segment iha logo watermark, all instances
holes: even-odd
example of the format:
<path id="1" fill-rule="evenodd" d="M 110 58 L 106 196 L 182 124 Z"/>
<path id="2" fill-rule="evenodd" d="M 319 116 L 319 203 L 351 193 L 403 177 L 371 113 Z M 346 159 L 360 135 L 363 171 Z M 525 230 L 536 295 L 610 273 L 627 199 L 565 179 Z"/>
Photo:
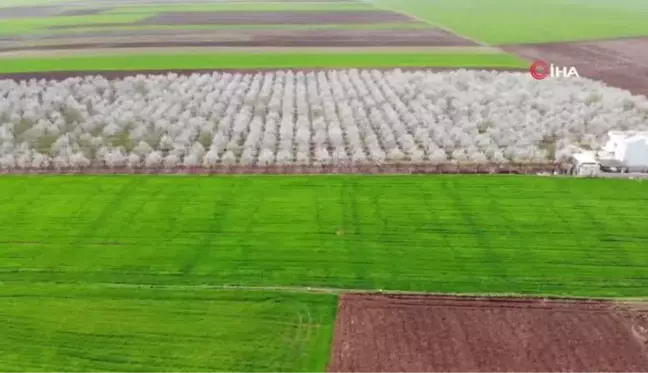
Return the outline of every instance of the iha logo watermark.
<path id="1" fill-rule="evenodd" d="M 544 61 L 534 61 L 530 67 L 530 73 L 533 78 L 537 80 L 542 80 L 551 77 L 551 78 L 564 77 L 580 77 L 577 70 L 575 66 L 558 66 L 553 64 L 549 64 Z"/>

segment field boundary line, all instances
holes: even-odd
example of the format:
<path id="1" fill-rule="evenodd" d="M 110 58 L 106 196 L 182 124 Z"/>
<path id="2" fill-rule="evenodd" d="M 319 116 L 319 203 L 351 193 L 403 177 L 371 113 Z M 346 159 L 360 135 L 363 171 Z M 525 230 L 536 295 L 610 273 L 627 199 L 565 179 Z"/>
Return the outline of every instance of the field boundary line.
<path id="1" fill-rule="evenodd" d="M 425 23 L 432 26 L 453 34 L 470 41 L 480 46 L 496 48 L 504 52 L 504 51 L 499 48 L 486 43 L 465 35 L 461 34 L 457 32 L 451 28 L 419 17 L 409 12 L 392 8 L 384 5 L 380 5 L 373 2 L 370 3 L 378 9 L 387 10 L 404 15 L 411 18 Z"/>
<path id="2" fill-rule="evenodd" d="M 517 298 L 541 300 L 557 300 L 568 301 L 601 300 L 623 302 L 637 302 L 641 303 L 648 302 L 648 295 L 643 297 L 587 296 L 561 295 L 546 293 L 529 294 L 525 293 L 503 292 L 466 293 L 398 290 L 345 288 L 305 286 L 265 286 L 243 285 L 172 285 L 115 283 L 97 282 L 99 283 L 29 282 L 30 285 L 67 286 L 79 286 L 91 288 L 128 288 L 137 289 L 200 290 L 223 290 L 262 291 L 297 293 L 326 294 L 341 295 L 345 293 L 354 294 L 379 295 L 405 295 L 465 297 L 491 298 L 495 297 L 502 298 Z M 17 283 L 0 281 L 0 287 L 9 285 L 26 284 L 21 282 Z"/>

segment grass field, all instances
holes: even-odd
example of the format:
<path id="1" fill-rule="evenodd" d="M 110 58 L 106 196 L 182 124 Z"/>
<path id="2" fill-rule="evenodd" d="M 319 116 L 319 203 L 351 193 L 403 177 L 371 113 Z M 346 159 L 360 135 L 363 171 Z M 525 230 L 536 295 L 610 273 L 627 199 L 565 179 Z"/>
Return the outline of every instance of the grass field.
<path id="1" fill-rule="evenodd" d="M 293 286 L 310 286 L 371 289 L 418 290 L 440 292 L 499 292 L 613 296 L 642 296 L 648 286 L 648 234 L 642 219 L 648 215 L 648 195 L 644 183 L 619 180 L 594 180 L 529 177 L 414 176 L 224 177 L 104 176 L 52 177 L 6 176 L 0 180 L 0 282 L 52 282 L 154 284 Z"/>
<path id="2" fill-rule="evenodd" d="M 437 0 L 433 1 L 415 0 L 371 0 L 377 6 L 407 13 L 426 21 L 452 29 L 458 33 L 492 45 L 583 40 L 648 35 L 648 3 L 640 0 L 541 0 L 537 1 L 525 0 Z"/>
<path id="3" fill-rule="evenodd" d="M 517 57 L 503 53 L 405 53 L 396 50 L 391 53 L 364 53 L 360 52 L 338 53 L 327 53 L 324 48 L 320 53 L 264 53 L 260 48 L 257 53 L 246 53 L 234 52 L 228 53 L 178 54 L 87 55 L 56 57 L 11 57 L 3 59 L 0 65 L 0 73 L 57 71 L 134 70 L 160 69 L 261 68 L 312 68 L 319 67 L 328 68 L 349 67 L 403 67 L 412 66 L 443 67 L 499 67 L 522 68 L 529 66 L 527 62 Z"/>
<path id="4" fill-rule="evenodd" d="M 27 286 L 4 285 L 0 287 L 0 368 L 4 371 L 199 371 L 324 371 L 328 359 L 336 302 L 334 295 L 280 294 L 268 292 L 248 292 L 191 288 L 187 289 L 129 288 L 94 286 L 31 285 Z"/>

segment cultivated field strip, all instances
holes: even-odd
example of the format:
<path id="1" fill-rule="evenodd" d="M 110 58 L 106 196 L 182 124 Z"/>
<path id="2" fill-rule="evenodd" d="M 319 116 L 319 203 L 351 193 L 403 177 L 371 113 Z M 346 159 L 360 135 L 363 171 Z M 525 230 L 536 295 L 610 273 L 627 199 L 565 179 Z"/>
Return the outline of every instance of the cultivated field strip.
<path id="1" fill-rule="evenodd" d="M 646 312 L 622 310 L 625 306 L 609 301 L 566 301 L 535 299 L 458 297 L 355 294 L 341 295 L 332 360 L 328 370 L 334 372 L 361 371 L 437 372 L 460 371 L 483 372 L 534 371 L 557 372 L 571 371 L 588 372 L 641 372 L 648 368 L 648 357 L 641 334 L 634 334 L 646 326 Z"/>
<path id="2" fill-rule="evenodd" d="M 2 169 L 49 168 L 59 169 L 97 166 L 140 168 L 207 167 L 221 165 L 277 165 L 375 164 L 387 161 L 440 162 L 453 161 L 551 161 L 570 154 L 572 143 L 595 147 L 603 142 L 610 129 L 648 129 L 648 99 L 589 80 L 553 80 L 537 82 L 526 74 L 463 70 L 443 73 L 427 71 L 332 70 L 316 72 L 215 73 L 211 74 L 139 76 L 115 80 L 98 77 L 72 78 L 59 82 L 40 80 L 22 81 L 0 80 L 0 163 Z"/>
<path id="3" fill-rule="evenodd" d="M 242 52 L 247 47 L 262 48 L 257 51 L 270 52 L 276 47 L 297 48 L 306 53 L 311 48 L 326 47 L 361 47 L 368 52 L 374 47 L 399 49 L 403 52 L 413 52 L 419 47 L 454 47 L 459 50 L 464 47 L 466 51 L 488 51 L 488 47 L 476 46 L 471 42 L 439 29 L 398 29 L 394 30 L 376 29 L 346 29 L 326 28 L 302 30 L 266 29 L 207 29 L 181 32 L 166 30 L 141 31 L 135 37 L 132 30 L 105 32 L 88 32 L 29 40 L 21 38 L 0 42 L 1 56 L 8 56 L 8 52 L 27 51 L 34 53 L 53 50 L 77 49 L 87 53 L 93 53 L 97 50 L 104 50 L 108 51 L 112 48 L 131 48 L 136 54 L 139 48 L 161 48 L 220 47 L 213 52 L 227 51 L 227 48 L 239 48 Z M 497 48 L 489 48 L 500 52 Z M 331 53 L 337 50 L 332 48 Z"/>
<path id="4" fill-rule="evenodd" d="M 648 214 L 648 195 L 642 182 L 530 177 L 491 177 L 359 176 L 277 177 L 248 176 L 217 178 L 194 177 L 66 176 L 29 177 L 7 176 L 0 179 L 0 259 L 0 281 L 59 281 L 63 282 L 196 285 L 301 286 L 451 292 L 499 292 L 586 295 L 641 296 L 647 286 L 648 255 L 645 250 L 648 240 L 642 218 Z"/>
<path id="5" fill-rule="evenodd" d="M 508 46 L 503 49 L 529 59 L 543 58 L 564 66 L 577 66 L 580 75 L 604 82 L 610 85 L 628 90 L 638 95 L 648 95 L 648 66 L 646 62 L 648 55 L 648 37 L 637 37 L 608 40 L 600 40 L 585 42 L 561 43 L 551 43 L 535 45 Z"/>
<path id="6" fill-rule="evenodd" d="M 0 368 L 9 371 L 55 371 L 60 370 L 101 371 L 217 371 L 322 371 L 327 363 L 337 298 L 332 295 L 284 294 L 272 292 L 252 292 L 205 289 L 185 289 L 121 288 L 94 286 L 31 284 L 27 285 L 4 285 L 0 291 L 0 319 Z"/>
<path id="7" fill-rule="evenodd" d="M 418 22 L 407 16 L 396 12 L 377 10 L 363 10 L 338 12 L 306 11 L 282 11 L 274 12 L 262 11 L 258 12 L 250 11 L 227 11 L 205 12 L 175 12 L 161 13 L 152 17 L 140 20 L 135 24 L 144 25 L 175 25 L 216 24 L 220 25 L 275 24 L 331 24 L 335 23 L 342 24 L 372 24 L 413 21 Z"/>

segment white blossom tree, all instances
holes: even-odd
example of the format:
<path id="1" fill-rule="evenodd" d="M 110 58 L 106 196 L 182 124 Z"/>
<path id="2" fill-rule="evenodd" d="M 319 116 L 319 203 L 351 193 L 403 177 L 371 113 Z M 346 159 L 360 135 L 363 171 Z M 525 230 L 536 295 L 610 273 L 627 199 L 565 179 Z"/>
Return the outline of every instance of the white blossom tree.
<path id="1" fill-rule="evenodd" d="M 112 167 L 214 167 L 221 164 L 267 165 L 316 164 L 379 164 L 386 161 L 411 162 L 485 161 L 500 162 L 536 161 L 545 162 L 566 157 L 573 151 L 572 145 L 593 148 L 601 147 L 609 130 L 648 130 L 648 99 L 588 79 L 543 81 L 541 85 L 522 73 L 503 73 L 465 70 L 449 72 L 350 69 L 333 71 L 193 74 L 186 76 L 175 74 L 140 76 L 111 80 L 100 77 L 74 78 L 58 81 L 34 80 L 19 82 L 0 79 L 0 168 L 5 170 L 50 167 L 59 169 L 88 167 L 94 165 Z"/>

